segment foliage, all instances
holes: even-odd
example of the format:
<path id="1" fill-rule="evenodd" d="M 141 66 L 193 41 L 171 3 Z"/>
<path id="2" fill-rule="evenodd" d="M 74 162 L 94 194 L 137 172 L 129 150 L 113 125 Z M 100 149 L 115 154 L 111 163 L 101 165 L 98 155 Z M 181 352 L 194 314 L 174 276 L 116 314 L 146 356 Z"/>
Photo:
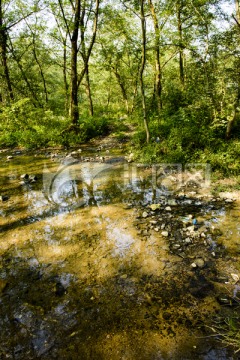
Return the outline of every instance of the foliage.
<path id="1" fill-rule="evenodd" d="M 0 147 L 12 146 L 16 146 L 18 145 L 23 147 L 30 148 L 53 145 L 58 143 L 58 139 L 59 131 L 65 127 L 67 122 L 64 118 L 53 115 L 52 111 L 41 108 L 35 108 L 29 98 L 24 98 L 8 107 L 4 107 L 0 115 Z"/>

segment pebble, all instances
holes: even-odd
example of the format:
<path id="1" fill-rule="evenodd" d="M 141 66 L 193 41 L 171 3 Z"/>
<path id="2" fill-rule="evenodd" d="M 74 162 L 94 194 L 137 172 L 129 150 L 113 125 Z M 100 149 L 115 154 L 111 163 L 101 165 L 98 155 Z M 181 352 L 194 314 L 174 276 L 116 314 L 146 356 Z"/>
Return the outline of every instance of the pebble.
<path id="1" fill-rule="evenodd" d="M 158 223 L 156 220 L 150 220 L 150 224 L 155 225 Z"/>
<path id="2" fill-rule="evenodd" d="M 167 211 L 171 211 L 172 210 L 170 206 L 168 206 L 164 209 Z"/>
<path id="3" fill-rule="evenodd" d="M 20 179 L 27 180 L 29 179 L 29 175 L 27 174 L 22 174 L 20 177 Z"/>
<path id="4" fill-rule="evenodd" d="M 162 204 L 151 204 L 150 206 L 149 204 L 149 208 L 153 211 L 157 211 L 156 210 L 160 209 L 161 205 Z"/>
<path id="5" fill-rule="evenodd" d="M 205 266 L 205 261 L 201 258 L 199 258 L 195 260 L 195 265 L 196 263 L 197 267 L 202 268 Z"/>
<path id="6" fill-rule="evenodd" d="M 0 198 L 1 201 L 4 202 L 8 200 L 9 200 L 9 196 L 5 195 L 1 195 Z"/>
<path id="7" fill-rule="evenodd" d="M 235 283 L 237 283 L 239 280 L 239 276 L 237 274 L 231 273 L 231 276 Z"/>
<path id="8" fill-rule="evenodd" d="M 148 214 L 145 210 L 142 214 L 143 219 L 144 218 L 148 217 Z"/>
<path id="9" fill-rule="evenodd" d="M 162 231 L 161 234 L 162 236 L 166 237 L 170 236 L 169 235 L 168 231 Z"/>
<path id="10" fill-rule="evenodd" d="M 192 241 L 188 236 L 185 240 L 186 245 L 187 244 L 190 244 Z"/>
<path id="11" fill-rule="evenodd" d="M 14 156 L 10 155 L 8 157 L 7 155 L 7 160 L 10 160 L 14 158 L 12 157 Z"/>
<path id="12" fill-rule="evenodd" d="M 157 232 L 159 231 L 159 228 L 157 227 L 153 229 Z"/>
<path id="13" fill-rule="evenodd" d="M 176 200 L 174 199 L 169 199 L 167 203 L 168 203 L 168 205 L 172 206 L 176 206 L 177 204 Z"/>

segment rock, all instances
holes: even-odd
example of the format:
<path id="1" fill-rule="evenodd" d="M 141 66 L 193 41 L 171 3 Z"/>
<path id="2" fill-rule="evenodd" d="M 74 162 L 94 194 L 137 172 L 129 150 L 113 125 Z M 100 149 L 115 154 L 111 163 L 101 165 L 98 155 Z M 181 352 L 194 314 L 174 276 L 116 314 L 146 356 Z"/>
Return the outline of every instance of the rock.
<path id="1" fill-rule="evenodd" d="M 197 268 L 197 265 L 194 261 L 191 265 L 192 268 Z"/>
<path id="2" fill-rule="evenodd" d="M 228 198 L 230 199 L 225 199 L 225 202 L 228 203 L 233 203 L 233 199 Z"/>
<path id="3" fill-rule="evenodd" d="M 192 242 L 191 238 L 187 237 L 184 241 L 186 244 L 190 244 Z"/>
<path id="4" fill-rule="evenodd" d="M 20 177 L 20 179 L 24 180 L 28 180 L 29 179 L 29 175 L 27 174 L 22 174 Z"/>
<path id="5" fill-rule="evenodd" d="M 150 220 L 149 223 L 153 225 L 156 225 L 158 223 L 157 220 Z"/>
<path id="6" fill-rule="evenodd" d="M 170 206 L 168 206 L 164 209 L 167 211 L 171 211 L 172 210 Z"/>
<path id="7" fill-rule="evenodd" d="M 36 175 L 31 175 L 30 174 L 29 179 L 31 182 L 36 182 L 38 178 L 37 177 Z"/>
<path id="8" fill-rule="evenodd" d="M 237 274 L 231 273 L 231 276 L 235 283 L 237 283 L 239 280 L 239 276 Z"/>
<path id="9" fill-rule="evenodd" d="M 166 237 L 170 236 L 169 235 L 168 231 L 162 231 L 161 234 L 162 236 Z"/>
<path id="10" fill-rule="evenodd" d="M 155 227 L 157 228 L 154 228 L 154 231 L 159 232 L 159 227 Z"/>
<path id="11" fill-rule="evenodd" d="M 1 195 L 0 198 L 1 201 L 4 202 L 8 201 L 9 200 L 9 196 L 7 195 Z"/>
<path id="12" fill-rule="evenodd" d="M 7 160 L 10 160 L 14 158 L 12 157 L 14 156 L 10 155 L 8 157 L 7 155 Z"/>
<path id="13" fill-rule="evenodd" d="M 201 258 L 197 258 L 199 259 L 196 259 L 194 263 L 195 263 L 197 267 L 202 268 L 205 266 L 205 261 Z"/>
<path id="14" fill-rule="evenodd" d="M 144 218 L 147 218 L 148 216 L 148 214 L 145 210 L 142 214 L 143 219 Z"/>
<path id="15" fill-rule="evenodd" d="M 162 204 L 151 204 L 150 206 L 149 204 L 149 208 L 153 211 L 157 211 L 156 210 L 160 209 L 161 205 Z"/>
<path id="16" fill-rule="evenodd" d="M 119 277 L 122 279 L 127 279 L 128 275 L 126 274 L 124 274 Z"/>
<path id="17" fill-rule="evenodd" d="M 168 205 L 172 206 L 176 206 L 177 204 L 176 200 L 174 199 L 169 199 L 167 202 Z"/>
<path id="18" fill-rule="evenodd" d="M 175 244 L 171 247 L 173 247 L 173 249 L 178 249 L 182 246 L 179 244 Z"/>
<path id="19" fill-rule="evenodd" d="M 203 232 L 199 235 L 203 238 L 206 238 L 206 234 Z"/>

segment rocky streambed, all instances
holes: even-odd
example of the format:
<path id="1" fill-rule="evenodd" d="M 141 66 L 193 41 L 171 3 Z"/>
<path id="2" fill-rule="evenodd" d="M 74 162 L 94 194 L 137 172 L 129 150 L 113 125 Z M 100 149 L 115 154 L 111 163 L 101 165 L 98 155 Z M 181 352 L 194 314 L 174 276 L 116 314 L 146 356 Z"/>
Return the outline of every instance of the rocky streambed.
<path id="1" fill-rule="evenodd" d="M 212 196 L 209 189 L 202 189 L 198 176 L 196 182 L 182 181 L 179 186 L 179 172 L 165 171 L 156 187 L 155 170 L 151 167 L 129 163 L 112 148 L 96 148 L 64 154 L 60 152 L 41 152 L 34 154 L 2 154 L 0 159 L 1 167 L 0 293 L 0 358 L 5 359 L 153 359 L 239 359 L 233 348 L 226 346 L 220 329 L 224 329 L 228 320 L 235 324 L 239 322 L 240 274 L 239 258 L 240 248 L 239 201 L 233 197 L 220 197 Z"/>

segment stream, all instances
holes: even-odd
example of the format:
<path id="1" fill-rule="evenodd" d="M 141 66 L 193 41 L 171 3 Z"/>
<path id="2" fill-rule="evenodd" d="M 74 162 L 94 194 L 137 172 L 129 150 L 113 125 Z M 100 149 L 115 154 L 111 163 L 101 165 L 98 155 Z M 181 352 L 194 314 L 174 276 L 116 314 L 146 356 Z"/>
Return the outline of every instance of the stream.
<path id="1" fill-rule="evenodd" d="M 126 161 L 121 149 L 106 147 L 99 148 L 88 145 L 71 151 L 55 150 L 40 150 L 33 153 L 21 150 L 1 151 L 0 162 L 0 359 L 155 360 L 219 360 L 239 360 L 239 354 L 223 343 L 217 331 L 213 331 L 214 325 L 224 324 L 224 319 L 240 319 L 240 266 L 239 262 L 240 246 L 240 208 L 239 199 L 212 196 L 210 191 L 211 173 L 209 168 L 202 165 L 182 169 L 179 164 L 150 166 Z"/>

